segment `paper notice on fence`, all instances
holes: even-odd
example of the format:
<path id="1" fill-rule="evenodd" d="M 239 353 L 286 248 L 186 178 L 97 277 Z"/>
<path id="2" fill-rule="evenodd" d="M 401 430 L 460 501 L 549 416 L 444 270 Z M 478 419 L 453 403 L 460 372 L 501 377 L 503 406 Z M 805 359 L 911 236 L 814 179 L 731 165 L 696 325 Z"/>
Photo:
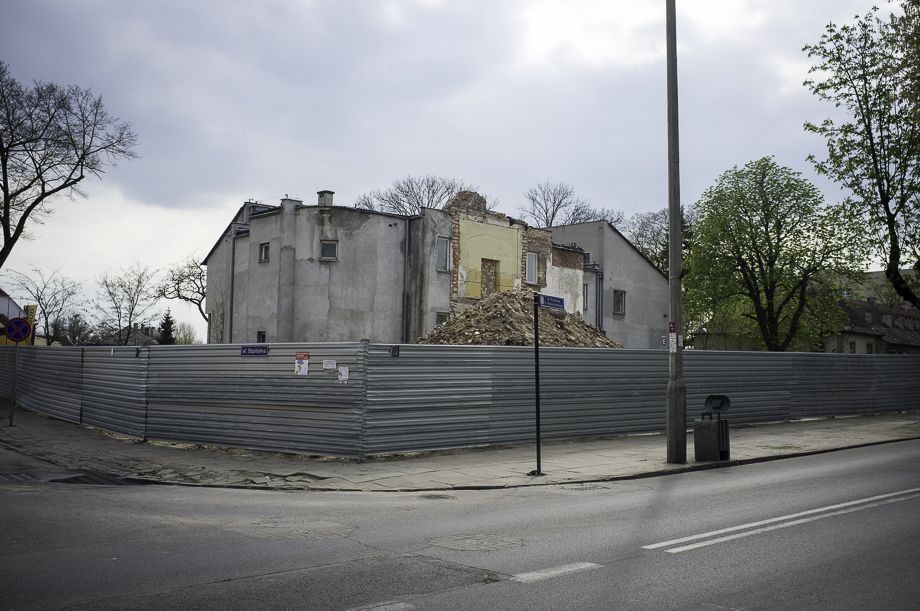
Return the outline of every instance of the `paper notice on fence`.
<path id="1" fill-rule="evenodd" d="M 322 368 L 325 370 L 336 370 L 336 361 L 328 359 L 323 359 L 322 364 Z"/>
<path id="2" fill-rule="evenodd" d="M 338 369 L 338 381 L 341 383 L 347 383 L 349 376 L 349 368 L 345 366 L 339 366 Z"/>
<path id="3" fill-rule="evenodd" d="M 297 375 L 307 375 L 309 370 L 309 353 L 307 352 L 295 353 L 294 368 L 294 373 Z"/>

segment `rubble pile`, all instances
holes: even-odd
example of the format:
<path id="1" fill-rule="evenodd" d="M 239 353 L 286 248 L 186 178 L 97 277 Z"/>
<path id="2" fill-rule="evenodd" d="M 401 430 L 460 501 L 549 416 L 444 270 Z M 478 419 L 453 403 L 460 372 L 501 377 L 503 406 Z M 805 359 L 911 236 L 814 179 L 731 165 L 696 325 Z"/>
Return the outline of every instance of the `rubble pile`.
<path id="1" fill-rule="evenodd" d="M 485 298 L 434 329 L 427 336 L 417 339 L 420 344 L 478 345 L 533 345 L 533 292 L 527 288 L 495 293 Z M 539 319 L 540 346 L 607 348 L 621 348 L 618 343 L 609 339 L 579 316 L 560 310 L 541 308 Z"/>

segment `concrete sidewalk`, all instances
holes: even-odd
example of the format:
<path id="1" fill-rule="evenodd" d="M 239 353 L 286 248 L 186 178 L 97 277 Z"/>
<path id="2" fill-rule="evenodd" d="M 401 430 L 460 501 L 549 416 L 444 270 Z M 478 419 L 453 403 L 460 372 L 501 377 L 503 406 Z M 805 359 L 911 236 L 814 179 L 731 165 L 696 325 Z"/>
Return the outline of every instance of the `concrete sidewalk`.
<path id="1" fill-rule="evenodd" d="M 0 408 L 0 444 L 71 471 L 88 471 L 167 484 L 287 490 L 400 491 L 491 488 L 600 481 L 638 477 L 781 458 L 920 437 L 920 412 L 812 420 L 731 428 L 731 461 L 716 463 L 694 463 L 693 436 L 688 433 L 688 465 L 666 464 L 666 439 L 662 434 L 621 436 L 585 441 L 544 441 L 542 445 L 542 478 L 526 475 L 535 468 L 535 449 L 533 444 L 496 448 L 437 452 L 375 459 L 362 462 L 191 444 L 152 441 L 143 442 L 21 410 L 15 412 L 15 426 L 7 427 L 8 402 Z"/>

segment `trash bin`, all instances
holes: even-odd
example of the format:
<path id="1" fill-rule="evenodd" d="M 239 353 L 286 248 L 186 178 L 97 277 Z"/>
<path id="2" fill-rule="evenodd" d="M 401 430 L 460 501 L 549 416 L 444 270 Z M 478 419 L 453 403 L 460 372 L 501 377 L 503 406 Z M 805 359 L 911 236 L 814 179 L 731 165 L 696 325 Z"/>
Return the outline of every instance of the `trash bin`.
<path id="1" fill-rule="evenodd" d="M 702 412 L 700 418 L 693 422 L 695 461 L 717 461 L 730 459 L 730 452 L 728 420 L 722 417 L 722 412 L 727 411 L 730 405 L 730 400 L 725 395 L 709 395 L 705 401 L 705 407 L 707 411 Z"/>

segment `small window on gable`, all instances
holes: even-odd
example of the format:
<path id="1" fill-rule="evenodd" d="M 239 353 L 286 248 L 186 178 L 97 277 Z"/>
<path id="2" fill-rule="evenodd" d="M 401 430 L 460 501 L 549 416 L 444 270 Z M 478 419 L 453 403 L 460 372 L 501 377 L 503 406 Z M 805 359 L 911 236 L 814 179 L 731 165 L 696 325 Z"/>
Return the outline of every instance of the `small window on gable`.
<path id="1" fill-rule="evenodd" d="M 322 240 L 321 242 L 320 259 L 333 260 L 338 259 L 337 248 L 338 242 L 334 240 Z"/>
<path id="2" fill-rule="evenodd" d="M 525 282 L 529 284 L 538 284 L 538 275 L 539 255 L 535 252 L 528 252 L 527 254 L 525 270 Z"/>
<path id="3" fill-rule="evenodd" d="M 259 258 L 258 261 L 261 262 L 269 262 L 269 251 L 270 253 L 269 246 L 270 246 L 268 242 L 264 243 L 260 243 L 258 253 Z"/>
<path id="4" fill-rule="evenodd" d="M 613 290 L 613 314 L 618 315 L 625 315 L 626 305 L 626 291 L 620 290 Z"/>
<path id="5" fill-rule="evenodd" d="M 450 249 L 450 239 L 446 237 L 441 237 L 437 237 L 436 252 L 436 269 L 439 271 L 450 271 L 450 260 L 451 256 Z"/>
<path id="6" fill-rule="evenodd" d="M 266 343 L 266 332 L 264 331 L 257 331 L 257 337 L 256 342 L 259 343 Z"/>

